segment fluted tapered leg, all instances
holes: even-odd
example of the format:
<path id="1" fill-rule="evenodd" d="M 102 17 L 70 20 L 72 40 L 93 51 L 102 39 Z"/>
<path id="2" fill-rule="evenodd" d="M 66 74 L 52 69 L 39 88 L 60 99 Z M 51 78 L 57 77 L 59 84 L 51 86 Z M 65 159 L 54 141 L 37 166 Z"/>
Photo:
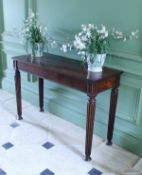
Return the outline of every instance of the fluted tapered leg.
<path id="1" fill-rule="evenodd" d="M 21 94 L 21 78 L 19 70 L 16 69 L 15 72 L 15 84 L 16 94 L 17 108 L 18 120 L 21 120 L 22 118 L 22 109 Z"/>
<path id="2" fill-rule="evenodd" d="M 43 110 L 44 112 L 44 80 L 41 78 L 39 78 L 39 105 L 41 113 Z"/>
<path id="3" fill-rule="evenodd" d="M 117 88 L 113 88 L 111 92 L 111 98 L 110 102 L 109 117 L 108 125 L 107 140 L 107 145 L 112 145 L 112 141 L 114 126 L 115 117 L 117 102 L 118 92 L 118 88 L 116 87 Z"/>
<path id="4" fill-rule="evenodd" d="M 94 121 L 96 106 L 96 102 L 95 97 L 89 97 L 88 103 L 87 106 L 87 115 L 86 130 L 86 136 L 85 151 L 85 157 L 86 155 L 85 160 L 87 161 L 91 160 L 91 156 L 90 158 L 92 146 L 93 131 L 94 125 Z"/>

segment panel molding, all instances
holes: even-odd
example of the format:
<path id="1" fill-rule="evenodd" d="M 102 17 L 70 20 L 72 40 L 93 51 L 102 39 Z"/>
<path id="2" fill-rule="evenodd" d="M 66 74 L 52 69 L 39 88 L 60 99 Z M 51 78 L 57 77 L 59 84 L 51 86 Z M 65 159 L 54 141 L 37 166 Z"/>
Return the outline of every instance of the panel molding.
<path id="1" fill-rule="evenodd" d="M 107 57 L 105 64 L 108 68 L 109 67 L 121 70 L 130 74 L 136 75 L 138 76 L 142 76 L 141 66 L 142 64 L 142 56 L 133 54 L 129 55 L 130 54 L 120 53 L 116 53 L 118 54 L 113 54 L 109 57 L 108 55 L 108 59 Z"/>
<path id="2" fill-rule="evenodd" d="M 142 97 L 141 89 L 133 88 L 134 94 L 135 94 L 135 98 L 133 100 L 133 106 L 129 106 L 129 107 L 131 110 L 131 112 L 129 113 L 123 113 L 125 112 L 121 111 L 121 108 L 117 113 L 117 117 L 121 119 L 125 120 L 132 123 L 136 125 L 137 123 L 137 125 L 141 124 L 137 121 L 141 121 L 140 120 L 141 115 L 139 111 L 140 111 L 140 104 Z M 125 90 L 129 88 L 129 89 L 132 87 L 127 85 L 127 86 L 122 85 L 121 87 L 122 89 L 122 87 L 126 89 Z"/>
<path id="3" fill-rule="evenodd" d="M 112 57 L 117 57 L 121 59 L 125 59 L 134 61 L 135 62 L 141 62 L 142 64 L 142 55 L 138 55 L 130 53 L 126 53 L 121 51 L 119 53 L 118 51 L 116 52 L 117 51 L 111 53 Z"/>
<path id="4" fill-rule="evenodd" d="M 128 121 L 128 122 L 132 122 L 135 125 L 142 125 L 142 119 L 141 121 L 142 115 L 142 105 L 141 107 L 142 101 L 142 76 L 137 76 L 132 74 L 126 73 L 125 72 L 121 78 L 121 84 L 120 88 L 124 88 L 125 92 L 126 91 L 131 90 L 133 91 L 134 97 L 126 97 L 126 95 L 124 91 L 124 94 L 119 94 L 123 96 L 125 95 L 125 98 L 127 98 L 133 102 L 133 105 L 128 108 L 133 109 L 133 112 L 129 113 L 131 114 L 126 114 L 125 112 L 124 116 L 122 111 L 121 113 L 121 108 L 116 112 L 118 112 L 117 116 L 121 118 Z M 130 96 L 132 94 L 131 92 Z M 122 101 L 121 99 L 120 102 Z"/>

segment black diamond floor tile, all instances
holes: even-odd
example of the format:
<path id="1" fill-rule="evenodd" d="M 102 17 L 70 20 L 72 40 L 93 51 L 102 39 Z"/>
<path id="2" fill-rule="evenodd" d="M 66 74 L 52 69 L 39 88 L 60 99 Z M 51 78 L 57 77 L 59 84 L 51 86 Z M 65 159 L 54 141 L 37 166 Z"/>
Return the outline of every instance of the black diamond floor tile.
<path id="1" fill-rule="evenodd" d="M 14 145 L 12 143 L 8 142 L 2 145 L 2 147 L 3 147 L 7 150 L 13 147 Z"/>
<path id="2" fill-rule="evenodd" d="M 55 175 L 51 170 L 47 169 L 46 169 L 39 174 L 41 175 Z"/>
<path id="3" fill-rule="evenodd" d="M 6 172 L 1 169 L 0 170 L 0 175 L 6 175 Z"/>
<path id="4" fill-rule="evenodd" d="M 92 169 L 87 173 L 90 175 L 102 175 L 102 172 L 94 168 Z"/>
<path id="5" fill-rule="evenodd" d="M 42 145 L 42 146 L 47 149 L 49 149 L 53 147 L 55 145 L 49 142 L 47 142 Z"/>
<path id="6" fill-rule="evenodd" d="M 13 128 L 15 128 L 20 126 L 20 124 L 19 124 L 15 122 L 9 125 Z"/>

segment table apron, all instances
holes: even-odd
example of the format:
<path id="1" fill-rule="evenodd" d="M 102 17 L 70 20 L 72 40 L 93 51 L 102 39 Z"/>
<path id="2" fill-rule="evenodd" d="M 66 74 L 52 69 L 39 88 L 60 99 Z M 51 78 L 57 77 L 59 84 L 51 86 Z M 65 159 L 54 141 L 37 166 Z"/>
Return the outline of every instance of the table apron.
<path id="1" fill-rule="evenodd" d="M 71 77 L 68 75 L 67 75 L 60 73 L 57 72 L 49 69 L 46 69 L 38 67 L 34 67 L 31 65 L 25 65 L 25 64 L 21 62 L 17 64 L 17 68 L 19 71 L 23 71 L 27 73 L 31 73 L 31 74 L 41 78 L 45 79 L 61 84 L 72 88 L 86 93 L 87 91 L 87 79 L 86 81 L 75 77 Z"/>

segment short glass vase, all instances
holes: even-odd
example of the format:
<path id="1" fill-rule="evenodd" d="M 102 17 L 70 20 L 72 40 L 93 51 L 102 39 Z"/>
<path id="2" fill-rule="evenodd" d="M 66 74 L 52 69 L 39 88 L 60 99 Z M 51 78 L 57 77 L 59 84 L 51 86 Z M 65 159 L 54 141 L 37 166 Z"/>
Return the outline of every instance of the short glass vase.
<path id="1" fill-rule="evenodd" d="M 93 72 L 102 72 L 104 63 L 106 58 L 106 54 L 97 54 L 95 55 L 91 53 L 90 55 L 89 53 L 87 57 L 88 71 Z"/>

